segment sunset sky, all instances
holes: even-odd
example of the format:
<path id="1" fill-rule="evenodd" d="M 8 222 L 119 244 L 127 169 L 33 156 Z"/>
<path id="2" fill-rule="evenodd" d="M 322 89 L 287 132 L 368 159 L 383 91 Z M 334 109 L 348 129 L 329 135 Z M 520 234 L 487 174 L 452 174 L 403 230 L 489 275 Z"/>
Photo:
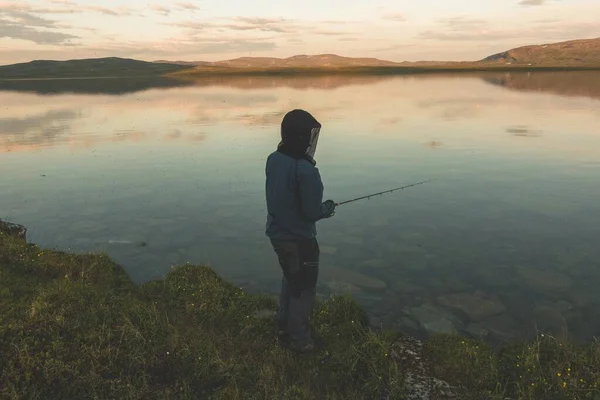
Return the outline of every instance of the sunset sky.
<path id="1" fill-rule="evenodd" d="M 286 57 L 298 54 L 332 53 L 354 57 L 373 57 L 395 61 L 440 60 L 474 60 L 517 46 L 575 39 L 600 37 L 600 2 L 596 0 L 422 0 L 418 1 L 398 0 L 308 0 L 300 1 L 278 0 L 196 0 L 178 1 L 156 0 L 30 0 L 0 1 L 0 65 L 39 59 L 65 59 L 112 56 L 133 58 L 150 61 L 160 59 L 197 61 L 201 60 L 212 61 L 247 56 L 263 56 Z"/>

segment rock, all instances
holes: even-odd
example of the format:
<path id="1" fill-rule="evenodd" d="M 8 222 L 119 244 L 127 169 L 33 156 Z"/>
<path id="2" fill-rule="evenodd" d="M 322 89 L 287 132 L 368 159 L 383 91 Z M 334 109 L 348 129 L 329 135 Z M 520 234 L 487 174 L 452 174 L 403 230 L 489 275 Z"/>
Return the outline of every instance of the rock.
<path id="1" fill-rule="evenodd" d="M 483 338 L 487 336 L 489 332 L 484 326 L 478 323 L 471 323 L 466 327 L 465 332 L 471 335 L 476 338 Z"/>
<path id="2" fill-rule="evenodd" d="M 364 245 L 364 241 L 361 237 L 353 236 L 349 236 L 343 235 L 337 240 L 341 243 L 348 244 L 353 246 L 357 246 L 359 247 Z"/>
<path id="3" fill-rule="evenodd" d="M 443 311 L 438 309 L 431 305 L 426 304 L 421 306 L 410 308 L 408 312 L 414 319 L 418 321 L 425 330 L 430 333 L 457 333 L 457 330 L 454 324 Z"/>
<path id="4" fill-rule="evenodd" d="M 332 293 L 344 293 L 349 291 L 354 295 L 355 295 L 361 292 L 361 289 L 352 284 L 341 282 L 334 281 L 330 282 L 326 282 L 325 285 Z"/>
<path id="5" fill-rule="evenodd" d="M 443 294 L 450 292 L 459 292 L 468 290 L 469 286 L 463 281 L 453 276 L 446 276 L 438 274 L 430 273 L 430 278 L 426 280 L 425 284 L 434 292 L 438 293 Z"/>
<path id="6" fill-rule="evenodd" d="M 387 244 L 387 250 L 393 253 L 400 254 L 405 256 L 410 255 L 423 255 L 427 253 L 425 249 L 418 245 L 406 243 L 391 242 Z"/>
<path id="7" fill-rule="evenodd" d="M 506 308 L 499 300 L 493 299 L 487 299 L 479 295 L 467 293 L 457 293 L 459 294 L 454 294 L 438 297 L 438 302 L 444 306 L 454 310 L 459 310 L 467 314 L 470 319 L 475 321 L 479 321 L 485 318 L 505 312 Z"/>
<path id="8" fill-rule="evenodd" d="M 567 322 L 560 310 L 549 304 L 545 304 L 543 305 L 539 305 L 534 308 L 532 323 L 536 331 L 540 331 L 545 333 L 558 334 L 566 333 L 567 329 Z"/>
<path id="9" fill-rule="evenodd" d="M 397 329 L 403 332 L 407 329 L 414 332 L 418 332 L 420 330 L 420 326 L 417 322 L 410 318 L 405 316 L 406 317 L 402 317 L 394 324 Z"/>
<path id="10" fill-rule="evenodd" d="M 593 305 L 600 305 L 600 295 L 597 288 L 593 287 L 574 287 L 570 292 L 568 297 L 576 306 L 580 308 L 587 307 Z"/>
<path id="11" fill-rule="evenodd" d="M 565 274 L 548 270 L 544 270 L 532 268 L 519 268 L 518 273 L 522 280 L 536 292 L 547 295 L 551 295 L 558 292 L 566 292 L 572 285 L 572 280 Z"/>
<path id="12" fill-rule="evenodd" d="M 371 309 L 376 309 L 380 312 L 382 311 L 378 305 L 382 303 L 383 298 L 376 294 L 372 293 L 360 292 L 362 293 L 357 293 L 356 298 L 357 301 L 366 308 Z"/>
<path id="13" fill-rule="evenodd" d="M 421 294 L 426 292 L 425 288 L 416 284 L 414 284 L 407 280 L 403 279 L 403 280 L 398 281 L 391 286 L 392 290 L 402 295 Z"/>
<path id="14" fill-rule="evenodd" d="M 330 246 L 320 246 L 320 252 L 324 254 L 333 255 L 335 255 L 336 254 L 338 250 L 336 247 Z"/>
<path id="15" fill-rule="evenodd" d="M 558 310 L 563 313 L 566 312 L 573 310 L 573 308 L 572 304 L 568 302 L 563 300 L 560 300 L 555 303 L 554 302 L 554 307 L 557 311 Z"/>
<path id="16" fill-rule="evenodd" d="M 523 322 L 530 320 L 531 315 L 534 305 L 531 293 L 520 291 L 516 291 L 514 292 L 506 292 L 501 294 L 502 303 L 506 306 L 511 316 L 517 320 Z"/>
<path id="17" fill-rule="evenodd" d="M 381 280 L 352 270 L 331 265 L 325 265 L 320 268 L 320 279 L 324 282 L 338 282 L 350 284 L 366 290 L 379 292 L 387 290 L 387 286 L 385 282 Z"/>
<path id="18" fill-rule="evenodd" d="M 380 269 L 385 269 L 390 267 L 391 265 L 390 263 L 382 259 L 371 259 L 360 263 L 360 267 L 365 269 L 369 268 Z"/>
<path id="19" fill-rule="evenodd" d="M 4 221 L 0 219 L 0 233 L 5 234 L 12 237 L 26 241 L 26 235 L 27 229 L 22 225 L 12 223 Z"/>
<path id="20" fill-rule="evenodd" d="M 390 351 L 390 358 L 398 364 L 400 371 L 403 371 L 405 378 L 406 397 L 402 397 L 409 400 L 447 400 L 459 398 L 458 394 L 458 390 L 447 383 L 432 376 L 431 368 L 427 363 L 423 353 L 423 344 L 418 340 L 407 336 L 403 336 L 394 343 Z"/>
<path id="21" fill-rule="evenodd" d="M 481 322 L 482 326 L 489 331 L 490 336 L 494 339 L 501 342 L 511 341 L 521 335 L 520 325 L 507 313 L 496 315 Z"/>

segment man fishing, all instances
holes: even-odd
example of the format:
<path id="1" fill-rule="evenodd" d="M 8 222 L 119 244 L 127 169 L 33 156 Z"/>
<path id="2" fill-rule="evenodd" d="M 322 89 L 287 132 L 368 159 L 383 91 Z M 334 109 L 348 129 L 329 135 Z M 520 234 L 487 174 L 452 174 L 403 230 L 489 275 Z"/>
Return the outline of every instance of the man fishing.
<path id="1" fill-rule="evenodd" d="M 323 201 L 324 187 L 314 157 L 321 127 L 320 123 L 307 111 L 296 109 L 285 114 L 281 124 L 281 138 L 276 151 L 269 155 L 266 164 L 266 192 L 267 214 L 266 232 L 277 255 L 283 273 L 279 303 L 276 319 L 281 335 L 287 334 L 294 349 L 304 352 L 312 350 L 314 346 L 309 326 L 309 319 L 314 306 L 319 268 L 319 247 L 316 237 L 316 222 L 322 219 L 333 217 L 337 203 L 331 200 Z"/>

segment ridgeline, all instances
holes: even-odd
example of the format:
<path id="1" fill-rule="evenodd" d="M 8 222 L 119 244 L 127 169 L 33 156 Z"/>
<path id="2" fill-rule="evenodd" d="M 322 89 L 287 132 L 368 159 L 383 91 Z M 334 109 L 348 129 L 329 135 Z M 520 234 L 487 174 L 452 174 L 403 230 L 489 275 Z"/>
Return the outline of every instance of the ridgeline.
<path id="1" fill-rule="evenodd" d="M 4 66 L 0 66 L 0 80 L 17 79 L 49 79 L 155 77 L 166 76 L 181 79 L 195 79 L 208 76 L 281 75 L 297 76 L 302 75 L 384 75 L 455 72 L 506 71 L 547 71 L 600 70 L 600 38 L 596 38 L 516 48 L 490 56 L 478 61 L 448 62 L 431 61 L 409 62 L 395 62 L 371 58 L 357 58 L 345 57 L 333 54 L 307 55 L 297 55 L 289 58 L 247 57 L 214 62 L 200 61 L 169 61 L 163 60 L 148 62 L 114 57 L 63 61 L 51 61 L 41 60 Z"/>

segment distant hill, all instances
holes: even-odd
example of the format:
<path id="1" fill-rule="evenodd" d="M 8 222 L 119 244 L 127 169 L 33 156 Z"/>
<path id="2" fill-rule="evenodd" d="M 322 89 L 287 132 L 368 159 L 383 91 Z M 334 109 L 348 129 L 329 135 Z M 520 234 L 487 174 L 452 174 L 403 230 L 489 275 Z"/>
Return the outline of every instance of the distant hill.
<path id="1" fill-rule="evenodd" d="M 345 57 L 333 54 L 322 54 L 318 55 L 298 55 L 287 58 L 249 57 L 245 57 L 212 63 L 213 66 L 223 66 L 235 68 L 312 68 L 316 67 L 320 68 L 333 67 L 372 67 L 395 66 L 402 65 L 398 63 L 374 58 L 357 58 Z"/>
<path id="2" fill-rule="evenodd" d="M 139 76 L 158 76 L 182 70 L 190 67 L 175 64 L 155 63 L 122 58 L 111 57 L 109 58 L 83 59 L 79 60 L 57 61 L 41 60 L 5 66 L 0 66 L 0 79 L 51 78 L 118 77 Z"/>
<path id="3" fill-rule="evenodd" d="M 480 62 L 490 64 L 550 66 L 600 66 L 600 38 L 594 39 L 576 40 L 550 44 L 527 46 L 517 48 L 489 56 Z"/>
<path id="4" fill-rule="evenodd" d="M 0 67 L 0 79 L 82 78 L 101 77 L 147 77 L 164 75 L 180 78 L 196 79 L 202 76 L 219 75 L 300 75 L 309 72 L 313 75 L 320 74 L 339 74 L 344 73 L 372 75 L 429 72 L 449 72 L 499 70 L 600 69 L 600 38 L 514 48 L 473 62 L 446 62 L 432 61 L 410 62 L 395 62 L 371 58 L 358 58 L 346 57 L 333 54 L 299 55 L 286 58 L 258 57 L 245 57 L 215 62 L 201 61 L 171 61 L 161 60 L 149 62 L 120 58 L 106 58 L 60 61 L 36 61 Z"/>

